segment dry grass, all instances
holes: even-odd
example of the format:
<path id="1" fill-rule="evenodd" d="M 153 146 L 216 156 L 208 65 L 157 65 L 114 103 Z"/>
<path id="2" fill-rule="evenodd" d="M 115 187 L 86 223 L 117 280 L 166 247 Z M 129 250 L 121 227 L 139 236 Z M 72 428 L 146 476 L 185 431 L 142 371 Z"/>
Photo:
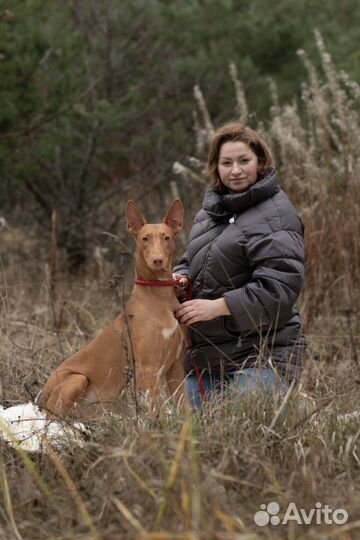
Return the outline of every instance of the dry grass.
<path id="1" fill-rule="evenodd" d="M 131 388 L 122 396 L 117 405 L 118 417 L 104 413 L 100 420 L 89 422 L 90 432 L 82 448 L 74 444 L 39 455 L 25 455 L 0 442 L 0 539 L 83 539 L 93 538 L 190 539 L 321 538 L 357 538 L 359 522 L 359 459 L 358 450 L 359 422 L 355 419 L 346 423 L 338 418 L 339 413 L 349 412 L 359 408 L 358 368 L 353 359 L 347 332 L 324 316 L 324 334 L 310 334 L 311 356 L 303 387 L 313 399 L 305 398 L 297 388 L 279 413 L 283 401 L 255 395 L 239 402 L 229 399 L 209 405 L 201 415 L 183 415 L 176 411 L 165 411 L 155 418 L 144 404 L 140 404 L 140 413 L 136 417 Z M 81 346 L 121 309 L 118 297 L 107 283 L 81 279 L 71 282 L 58 278 L 56 306 L 52 302 L 44 272 L 33 263 L 9 266 L 2 274 L 1 291 L 2 296 L 0 353 L 1 403 L 11 405 L 34 399 L 50 372 L 62 358 Z M 292 524 L 261 528 L 254 524 L 253 517 L 262 502 L 277 501 L 284 512 L 288 503 L 294 501 L 299 508 L 311 509 L 318 502 L 347 510 L 354 528 L 345 533 L 339 527 L 326 537 L 324 530 L 334 528 L 330 526 Z M 54 314 L 61 312 L 61 325 L 54 325 Z"/>
<path id="2" fill-rule="evenodd" d="M 285 186 L 302 214 L 306 227 L 307 283 L 300 305 L 309 340 L 309 361 L 301 387 L 294 389 L 287 401 L 254 394 L 241 401 L 229 399 L 209 404 L 201 414 L 188 415 L 165 410 L 155 417 L 142 402 L 137 416 L 130 388 L 117 403 L 118 417 L 104 413 L 101 420 L 90 422 L 90 433 L 82 448 L 74 444 L 38 455 L 26 455 L 0 442 L 0 539 L 23 540 L 113 538 L 214 540 L 287 539 L 357 539 L 360 533 L 360 459 L 359 450 L 360 420 L 343 421 L 340 415 L 360 408 L 359 389 L 359 219 L 359 88 L 334 69 L 319 36 L 317 38 L 325 74 L 321 78 L 303 52 L 310 79 L 304 86 L 301 105 L 281 106 L 275 100 L 270 125 L 261 127 L 271 141 Z M 119 298 L 104 280 L 57 278 L 56 295 L 50 294 L 47 273 L 34 259 L 19 261 L 8 256 L 0 277 L 0 403 L 11 405 L 34 399 L 54 367 L 109 322 L 120 309 Z M 252 520 L 262 503 L 279 502 L 282 516 L 289 502 L 309 511 L 317 502 L 348 511 L 349 521 L 346 526 L 291 523 L 260 528 Z M 201 91 L 196 89 L 201 114 L 198 118 L 199 157 L 207 143 L 207 130 L 213 129 Z M 241 85 L 236 85 L 238 114 L 247 115 Z M 237 75 L 233 66 L 231 74 L 235 84 Z M 200 116 L 205 115 L 204 128 Z"/>

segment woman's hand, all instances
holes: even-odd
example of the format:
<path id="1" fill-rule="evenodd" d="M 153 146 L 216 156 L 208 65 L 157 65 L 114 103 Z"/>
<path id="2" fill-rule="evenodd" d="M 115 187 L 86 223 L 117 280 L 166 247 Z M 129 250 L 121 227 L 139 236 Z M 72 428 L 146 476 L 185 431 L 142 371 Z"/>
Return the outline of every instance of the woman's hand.
<path id="1" fill-rule="evenodd" d="M 175 280 L 179 280 L 176 286 L 175 287 L 175 291 L 176 297 L 180 300 L 184 298 L 186 299 L 186 290 L 189 284 L 189 280 L 186 276 L 178 274 L 173 274 L 173 279 Z"/>
<path id="2" fill-rule="evenodd" d="M 223 297 L 215 300 L 197 299 L 184 302 L 177 307 L 175 311 L 175 315 L 179 322 L 188 326 L 196 322 L 211 320 L 219 316 L 227 315 L 231 314 Z"/>

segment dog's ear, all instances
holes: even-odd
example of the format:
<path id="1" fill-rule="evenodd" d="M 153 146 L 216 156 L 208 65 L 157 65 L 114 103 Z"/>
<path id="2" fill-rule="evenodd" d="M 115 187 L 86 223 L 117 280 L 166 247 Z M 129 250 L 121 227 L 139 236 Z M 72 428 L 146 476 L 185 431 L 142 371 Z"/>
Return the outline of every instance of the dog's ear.
<path id="1" fill-rule="evenodd" d="M 127 228 L 129 233 L 136 236 L 140 230 L 146 223 L 146 221 L 140 211 L 135 202 L 130 199 L 127 203 L 125 212 L 127 221 Z"/>
<path id="2" fill-rule="evenodd" d="M 175 234 L 182 229 L 183 225 L 184 208 L 182 203 L 180 199 L 175 199 L 169 208 L 165 217 L 163 221 L 166 224 L 172 229 Z"/>

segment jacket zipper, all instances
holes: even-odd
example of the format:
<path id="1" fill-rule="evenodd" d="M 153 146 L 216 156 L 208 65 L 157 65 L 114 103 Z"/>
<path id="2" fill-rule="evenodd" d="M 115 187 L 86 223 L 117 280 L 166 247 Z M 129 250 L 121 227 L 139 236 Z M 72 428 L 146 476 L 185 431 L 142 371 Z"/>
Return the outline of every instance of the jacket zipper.
<path id="1" fill-rule="evenodd" d="M 200 278 L 199 287 L 201 289 L 203 287 L 205 272 L 210 254 L 212 250 L 213 245 L 220 235 L 218 235 L 212 240 L 209 246 L 204 263 Z"/>

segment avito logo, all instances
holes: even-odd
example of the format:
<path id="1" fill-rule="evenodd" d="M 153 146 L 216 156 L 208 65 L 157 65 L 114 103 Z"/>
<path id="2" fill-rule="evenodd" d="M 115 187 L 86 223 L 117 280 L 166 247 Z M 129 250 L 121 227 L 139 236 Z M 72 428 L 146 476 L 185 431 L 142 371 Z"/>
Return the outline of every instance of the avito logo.
<path id="1" fill-rule="evenodd" d="M 285 525 L 290 522 L 294 522 L 300 525 L 321 524 L 329 524 L 342 525 L 348 522 L 348 512 L 342 508 L 333 510 L 328 504 L 323 505 L 320 501 L 316 503 L 314 508 L 307 510 L 302 508 L 298 508 L 294 502 L 289 503 L 282 518 L 279 517 L 280 509 L 280 505 L 276 502 L 260 505 L 260 510 L 255 513 L 254 518 L 255 524 L 261 527 L 266 526 L 270 524 L 274 526 L 281 524 Z"/>

